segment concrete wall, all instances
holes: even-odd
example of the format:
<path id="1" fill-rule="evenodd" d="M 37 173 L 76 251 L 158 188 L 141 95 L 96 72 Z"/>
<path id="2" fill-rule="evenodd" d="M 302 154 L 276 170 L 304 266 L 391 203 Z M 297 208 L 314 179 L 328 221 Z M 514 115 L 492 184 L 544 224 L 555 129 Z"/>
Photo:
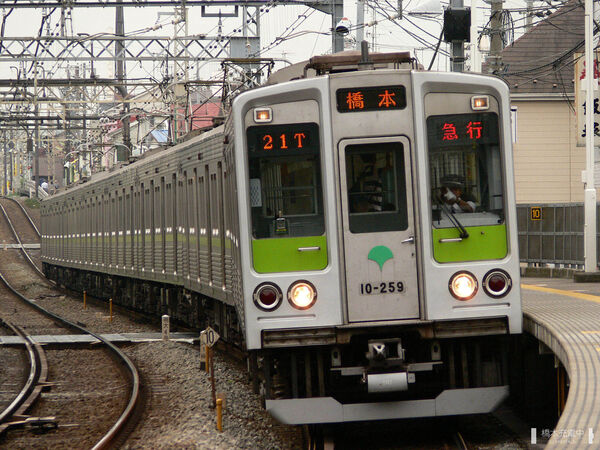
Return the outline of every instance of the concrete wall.
<path id="1" fill-rule="evenodd" d="M 546 203 L 583 202 L 583 184 L 581 180 L 581 172 L 585 167 L 585 147 L 576 147 L 576 118 L 567 101 L 563 99 L 553 101 L 513 100 L 511 105 L 517 108 L 517 134 L 514 146 L 514 160 L 517 203 Z"/>

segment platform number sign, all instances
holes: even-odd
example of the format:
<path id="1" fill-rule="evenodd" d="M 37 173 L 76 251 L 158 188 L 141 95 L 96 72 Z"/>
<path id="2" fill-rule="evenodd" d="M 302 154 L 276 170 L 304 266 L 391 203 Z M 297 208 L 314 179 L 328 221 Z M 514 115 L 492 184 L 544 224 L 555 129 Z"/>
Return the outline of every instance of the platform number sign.
<path id="1" fill-rule="evenodd" d="M 210 348 L 211 347 L 217 342 L 220 337 L 220 336 L 215 330 L 210 327 L 208 327 L 201 333 L 200 340 L 201 338 L 201 343 L 205 345 Z"/>
<path id="2" fill-rule="evenodd" d="M 540 207 L 531 207 L 530 210 L 530 217 L 532 221 L 539 220 L 543 219 L 542 218 L 542 208 Z"/>

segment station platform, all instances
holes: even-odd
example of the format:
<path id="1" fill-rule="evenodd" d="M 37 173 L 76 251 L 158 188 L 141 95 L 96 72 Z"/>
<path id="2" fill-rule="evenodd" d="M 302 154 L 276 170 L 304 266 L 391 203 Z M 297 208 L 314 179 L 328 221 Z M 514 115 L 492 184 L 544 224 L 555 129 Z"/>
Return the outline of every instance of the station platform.
<path id="1" fill-rule="evenodd" d="M 100 343 L 99 340 L 90 335 L 78 334 L 72 334 L 68 335 L 46 335 L 32 336 L 32 339 L 37 343 L 44 345 L 62 345 L 89 344 Z M 115 344 L 124 343 L 140 343 L 162 341 L 162 334 L 157 332 L 155 333 L 130 333 L 104 334 L 100 336 Z M 199 340 L 199 333 L 183 332 L 171 332 L 169 341 L 193 343 Z M 17 336 L 0 336 L 0 346 L 13 345 L 21 345 L 25 343 L 22 338 Z"/>
<path id="2" fill-rule="evenodd" d="M 523 299 L 524 329 L 546 345 L 559 359 L 568 373 L 570 384 L 566 405 L 546 448 L 600 448 L 600 283 L 576 283 L 569 279 L 522 278 L 522 295 Z"/>

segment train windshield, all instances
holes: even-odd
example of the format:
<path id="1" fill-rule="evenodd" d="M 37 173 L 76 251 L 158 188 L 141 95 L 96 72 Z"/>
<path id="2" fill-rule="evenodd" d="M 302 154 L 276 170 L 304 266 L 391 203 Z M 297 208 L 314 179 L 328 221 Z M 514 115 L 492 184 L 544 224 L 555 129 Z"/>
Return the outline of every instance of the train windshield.
<path id="1" fill-rule="evenodd" d="M 504 223 L 502 166 L 497 113 L 475 113 L 431 116 L 427 120 L 427 128 L 429 148 L 429 164 L 432 200 L 433 224 L 434 228 L 447 228 L 456 226 L 456 220 L 463 226 L 476 226 L 495 225 Z"/>
<path id="2" fill-rule="evenodd" d="M 318 127 L 315 123 L 303 124 L 259 126 L 251 127 L 247 129 L 250 184 L 250 199 L 253 235 L 255 239 L 284 237 L 318 236 L 324 234 L 324 222 L 321 177 L 319 137 Z"/>
<path id="3" fill-rule="evenodd" d="M 374 144 L 349 145 L 346 149 L 346 182 L 348 186 L 348 198 L 349 228 L 352 233 L 367 233 L 387 231 L 398 231 L 408 229 L 408 220 L 406 202 L 406 197 L 404 157 L 404 149 L 401 143 L 380 143 Z"/>

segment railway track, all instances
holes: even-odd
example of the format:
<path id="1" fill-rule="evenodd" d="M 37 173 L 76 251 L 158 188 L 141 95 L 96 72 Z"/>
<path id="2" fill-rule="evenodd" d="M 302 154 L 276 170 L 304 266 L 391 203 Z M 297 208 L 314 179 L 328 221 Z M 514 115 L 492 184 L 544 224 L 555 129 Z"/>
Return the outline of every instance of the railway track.
<path id="1" fill-rule="evenodd" d="M 28 235 L 32 236 L 31 230 L 34 230 L 34 238 L 39 244 L 40 236 L 39 231 L 27 211 L 15 200 L 11 199 L 8 203 L 4 202 L 0 203 L 0 210 L 8 225 L 17 244 L 21 246 L 20 250 L 37 275 L 41 277 L 44 281 L 50 283 L 48 281 L 39 267 L 33 260 L 30 255 L 23 246 L 23 243 L 19 234 L 14 227 L 13 222 L 8 215 L 6 206 L 10 203 L 12 211 L 16 210 L 23 214 L 27 221 L 30 227 L 25 227 L 24 229 L 29 231 Z M 15 207 L 13 202 L 16 202 L 19 207 Z"/>
<path id="2" fill-rule="evenodd" d="M 102 342 L 112 357 L 124 370 L 127 374 L 130 388 L 127 403 L 118 418 L 110 428 L 94 445 L 94 449 L 108 448 L 123 438 L 123 432 L 128 430 L 135 417 L 136 407 L 139 403 L 141 398 L 140 392 L 140 378 L 137 369 L 128 356 L 110 342 L 99 335 L 88 330 L 83 327 L 52 312 L 29 299 L 15 288 L 11 284 L 4 274 L 0 273 L 0 281 L 24 304 L 63 327 L 84 334 L 90 335 Z M 0 209 L 12 233 L 12 238 L 18 244 L 23 244 L 7 211 L 6 202 L 11 200 L 3 199 L 0 203 Z M 40 277 L 45 278 L 26 250 L 21 246 L 21 251 L 32 269 Z M 24 209 L 19 208 L 37 234 L 39 239 L 39 234 L 31 218 Z M 40 379 L 30 375 L 31 382 L 28 381 L 28 392 L 32 385 L 41 385 L 36 380 Z M 6 417 L 16 414 L 7 412 Z M 40 360 L 33 356 L 36 361 Z M 30 401 L 28 407 L 32 406 Z"/>
<path id="3" fill-rule="evenodd" d="M 29 362 L 29 374 L 23 387 L 10 404 L 2 411 L 0 411 L 0 436 L 11 427 L 35 423 L 39 426 L 50 423 L 52 419 L 46 419 L 36 418 L 32 421 L 26 420 L 17 420 L 16 417 L 23 416 L 32 405 L 36 401 L 47 381 L 48 371 L 48 366 L 45 353 L 41 345 L 37 343 L 20 328 L 10 323 L 0 319 L 0 325 L 8 329 L 24 340 Z"/>

